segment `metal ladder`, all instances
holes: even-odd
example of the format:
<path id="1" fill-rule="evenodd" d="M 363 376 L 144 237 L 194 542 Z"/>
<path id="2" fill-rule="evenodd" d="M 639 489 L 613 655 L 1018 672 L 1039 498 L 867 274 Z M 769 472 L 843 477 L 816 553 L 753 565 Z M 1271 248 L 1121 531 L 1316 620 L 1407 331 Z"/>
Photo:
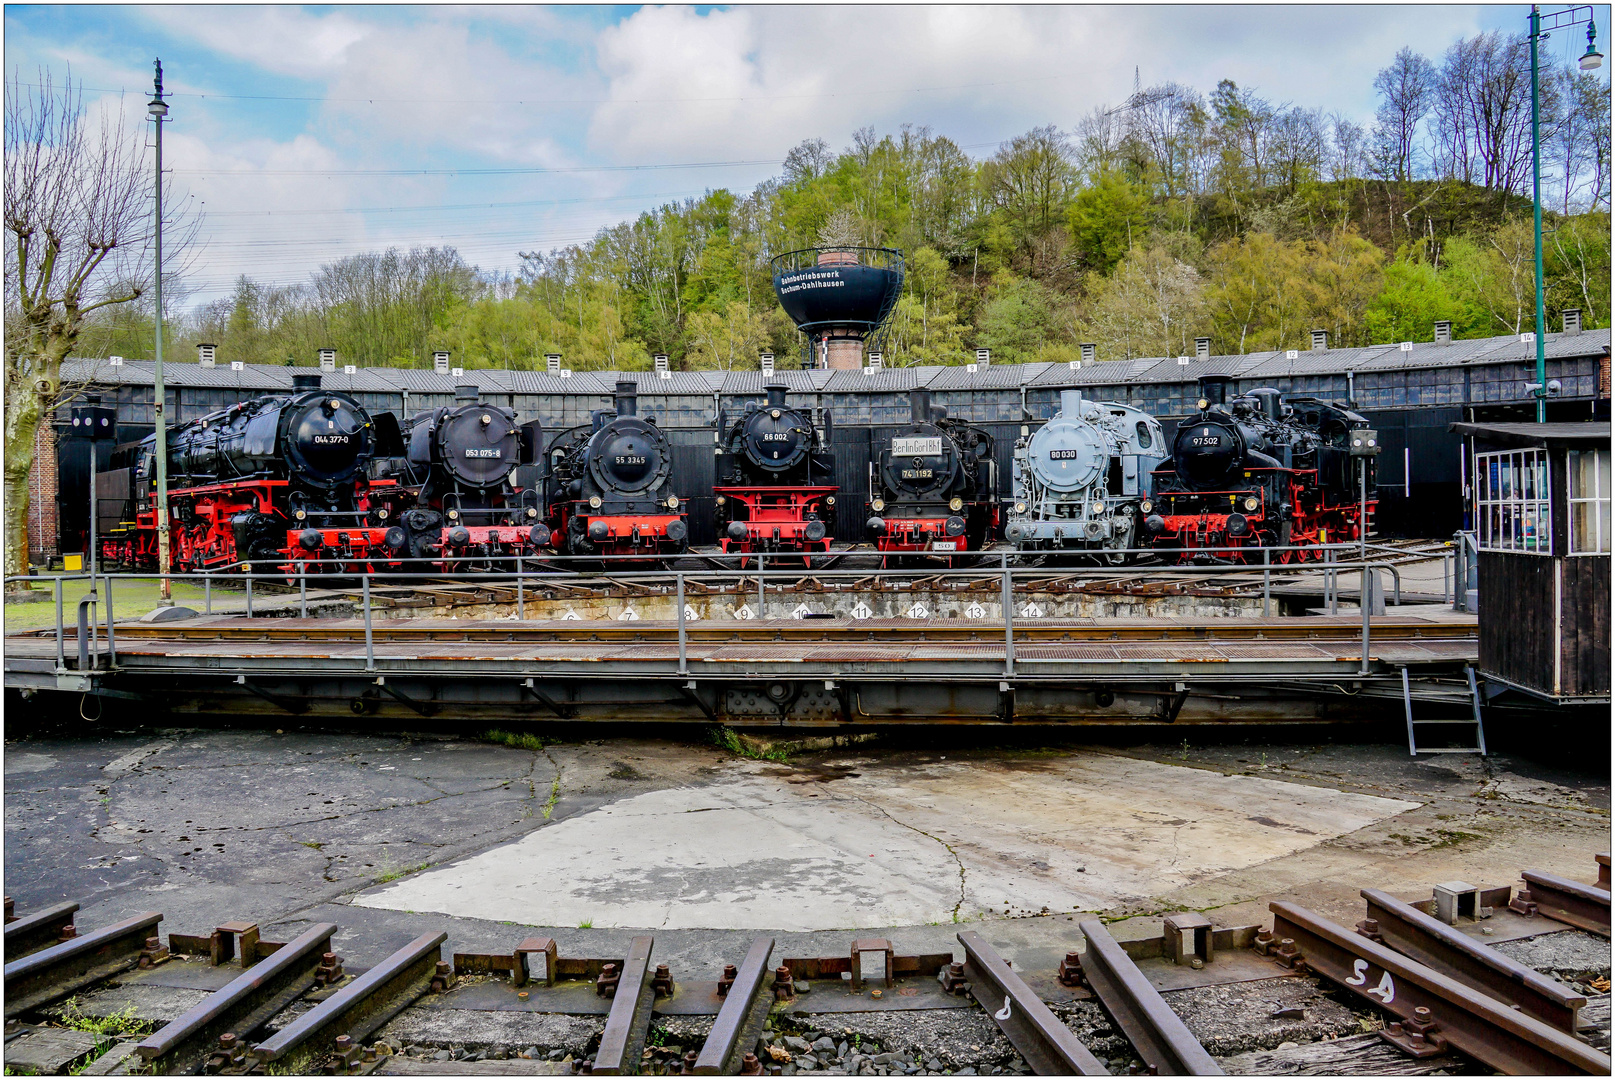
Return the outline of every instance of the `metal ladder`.
<path id="1" fill-rule="evenodd" d="M 1421 753 L 1477 753 L 1484 757 L 1487 753 L 1485 743 L 1480 701 L 1474 669 L 1467 665 L 1465 669 L 1473 711 L 1473 719 L 1434 719 L 1414 720 L 1408 669 L 1403 666 L 1401 673 L 1410 757 Z M 1415 725 L 1473 725 L 1476 745 L 1464 747 L 1419 748 L 1416 742 Z"/>

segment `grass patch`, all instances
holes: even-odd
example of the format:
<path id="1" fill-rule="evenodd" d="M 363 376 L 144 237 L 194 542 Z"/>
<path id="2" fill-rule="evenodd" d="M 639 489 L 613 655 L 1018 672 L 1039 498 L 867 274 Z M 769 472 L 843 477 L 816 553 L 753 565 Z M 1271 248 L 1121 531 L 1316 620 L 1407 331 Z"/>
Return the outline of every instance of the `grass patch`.
<path id="1" fill-rule="evenodd" d="M 578 929 L 592 929 L 594 924 L 592 919 L 593 918 L 581 921 L 578 925 Z"/>
<path id="2" fill-rule="evenodd" d="M 549 798 L 543 808 L 542 813 L 543 819 L 547 821 L 550 820 L 554 807 L 558 801 L 560 782 L 559 775 L 552 782 L 552 786 Z"/>
<path id="3" fill-rule="evenodd" d="M 135 1007 L 132 1003 L 118 1012 L 105 1017 L 88 1016 L 83 1012 L 75 995 L 64 1004 L 59 1015 L 59 1022 L 67 1028 L 92 1034 L 96 1037 L 95 1048 L 83 1061 L 69 1069 L 69 1075 L 81 1075 L 90 1064 L 105 1054 L 122 1039 L 148 1034 L 153 1028 L 152 1024 L 134 1016 Z"/>
<path id="4" fill-rule="evenodd" d="M 539 736 L 533 734 L 508 732 L 500 729 L 491 729 L 483 734 L 482 739 L 488 742 L 505 745 L 513 748 L 536 752 L 543 751 L 545 744 Z"/>
<path id="5" fill-rule="evenodd" d="M 751 759 L 785 763 L 789 761 L 789 752 L 782 748 L 773 748 L 765 749 L 741 738 L 735 730 L 725 727 L 714 727 L 709 730 L 709 738 L 712 744 L 739 756 Z"/>
<path id="6" fill-rule="evenodd" d="M 375 883 L 379 885 L 389 883 L 411 874 L 428 869 L 429 863 L 424 862 L 417 865 L 395 868 L 391 865 L 390 854 L 384 847 L 382 859 L 382 873 L 376 877 Z"/>

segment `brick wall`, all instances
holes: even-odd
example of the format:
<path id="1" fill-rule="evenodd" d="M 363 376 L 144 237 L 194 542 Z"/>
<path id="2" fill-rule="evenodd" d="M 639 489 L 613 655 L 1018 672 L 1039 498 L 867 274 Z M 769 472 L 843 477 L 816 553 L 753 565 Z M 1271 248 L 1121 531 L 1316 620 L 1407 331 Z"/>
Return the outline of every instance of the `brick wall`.
<path id="1" fill-rule="evenodd" d="M 40 424 L 36 432 L 33 467 L 30 472 L 29 491 L 28 529 L 30 561 L 44 563 L 58 554 L 59 539 L 57 434 L 53 425 L 48 421 Z"/>
<path id="2" fill-rule="evenodd" d="M 1598 397 L 1608 399 L 1611 395 L 1611 358 L 1610 351 L 1607 346 L 1599 360 L 1598 391 Z"/>

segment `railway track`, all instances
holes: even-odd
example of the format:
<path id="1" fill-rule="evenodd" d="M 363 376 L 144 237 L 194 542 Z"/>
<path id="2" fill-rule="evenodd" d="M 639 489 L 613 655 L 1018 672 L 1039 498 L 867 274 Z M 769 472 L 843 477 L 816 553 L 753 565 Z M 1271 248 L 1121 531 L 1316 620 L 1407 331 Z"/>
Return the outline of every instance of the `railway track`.
<path id="1" fill-rule="evenodd" d="M 1375 1033 L 1293 1049 L 1289 1073 L 1320 1048 L 1347 1072 L 1386 1074 L 1489 1069 L 1508 1074 L 1609 1074 L 1612 1060 L 1589 1040 L 1608 1042 L 1608 996 L 1600 1000 L 1601 1021 L 1588 1024 L 1589 996 L 1537 973 L 1484 944 L 1477 926 L 1492 918 L 1515 939 L 1590 924 L 1609 934 L 1609 889 L 1526 870 L 1530 890 L 1437 888 L 1429 901 L 1412 905 L 1365 888 L 1366 918 L 1351 930 L 1290 902 L 1274 902 L 1272 927 L 1219 928 L 1192 911 L 1166 916 L 1157 939 L 1117 941 L 1097 919 L 1082 922 L 1057 970 L 1016 969 L 976 931 L 959 932 L 956 951 L 908 956 L 884 938 L 855 939 L 840 956 L 780 956 L 774 937 L 758 936 L 742 955 L 709 971 L 677 970 L 659 956 L 654 935 L 635 936 L 617 956 L 569 957 L 553 937 L 525 937 L 505 953 L 445 952 L 446 932 L 422 933 L 362 971 L 332 951 L 337 925 L 315 922 L 287 942 L 266 941 L 251 921 L 224 922 L 207 935 L 157 934 L 163 915 L 151 912 L 79 935 L 66 904 L 9 921 L 5 939 L 7 1070 L 109 1074 L 541 1075 L 646 1073 L 766 1075 L 825 1069 L 862 1076 L 921 1072 L 910 1051 L 865 1055 L 825 1037 L 812 1044 L 787 1032 L 839 1026 L 854 1014 L 970 1009 L 991 1020 L 1014 1051 L 1010 1071 L 1048 1075 L 1107 1075 L 1112 1068 L 1079 1039 L 1068 1020 L 1071 1007 L 1093 1001 L 1130 1045 L 1141 1069 L 1157 1075 L 1220 1075 L 1224 1070 L 1171 1005 L 1177 992 L 1272 978 L 1313 979 L 1351 996 L 1384 1027 Z M 566 1015 L 599 1025 L 582 1054 L 533 1056 L 519 1035 L 493 1059 L 467 1060 L 409 1043 L 410 1016 L 448 1017 L 440 1032 L 494 1015 L 506 1029 L 522 1020 Z M 135 989 L 188 991 L 195 1003 L 110 1049 L 53 1019 L 113 1008 Z M 650 1036 L 675 1020 L 700 1027 L 699 1046 L 675 1054 Z M 1579 898 L 1574 912 L 1556 903 L 1567 890 Z"/>

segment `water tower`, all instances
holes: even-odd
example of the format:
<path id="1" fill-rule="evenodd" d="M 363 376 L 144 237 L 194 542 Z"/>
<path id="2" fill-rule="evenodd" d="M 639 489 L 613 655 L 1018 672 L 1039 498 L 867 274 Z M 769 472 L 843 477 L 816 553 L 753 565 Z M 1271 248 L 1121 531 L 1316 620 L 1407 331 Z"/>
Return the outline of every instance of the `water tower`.
<path id="1" fill-rule="evenodd" d="M 904 276 L 903 254 L 895 249 L 846 246 L 825 246 L 794 251 L 775 256 L 771 261 L 775 291 L 783 308 L 809 340 L 809 356 L 804 368 L 823 366 L 833 369 L 859 369 L 862 365 L 863 341 L 885 323 L 898 300 Z"/>

